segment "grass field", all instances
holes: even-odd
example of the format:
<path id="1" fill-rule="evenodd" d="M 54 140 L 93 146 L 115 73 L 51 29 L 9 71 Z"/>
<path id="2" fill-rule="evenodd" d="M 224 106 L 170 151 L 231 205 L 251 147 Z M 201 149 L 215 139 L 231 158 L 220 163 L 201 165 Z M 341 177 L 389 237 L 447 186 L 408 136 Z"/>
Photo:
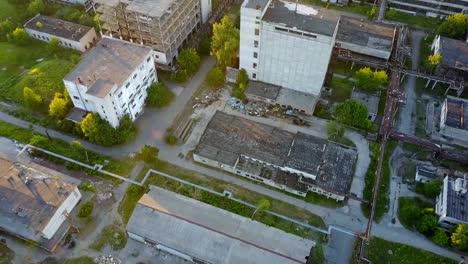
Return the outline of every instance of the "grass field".
<path id="1" fill-rule="evenodd" d="M 0 3 L 0 20 L 6 19 L 8 18 L 13 19 L 17 17 L 18 17 L 18 11 L 16 7 L 8 2 L 7 0 L 1 0 Z"/>
<path id="2" fill-rule="evenodd" d="M 439 26 L 442 22 L 443 20 L 438 19 L 425 16 L 418 15 L 414 15 L 402 12 L 392 9 L 391 9 L 386 12 L 385 19 L 401 22 L 410 25 L 418 27 L 435 31 Z"/>
<path id="3" fill-rule="evenodd" d="M 406 245 L 397 243 L 390 242 L 379 238 L 373 237 L 371 240 L 369 245 L 366 249 L 366 255 L 368 259 L 372 261 L 373 264 L 426 264 L 430 263 L 445 264 L 454 264 L 458 262 L 423 250 Z M 391 250 L 391 254 L 389 253 Z"/>

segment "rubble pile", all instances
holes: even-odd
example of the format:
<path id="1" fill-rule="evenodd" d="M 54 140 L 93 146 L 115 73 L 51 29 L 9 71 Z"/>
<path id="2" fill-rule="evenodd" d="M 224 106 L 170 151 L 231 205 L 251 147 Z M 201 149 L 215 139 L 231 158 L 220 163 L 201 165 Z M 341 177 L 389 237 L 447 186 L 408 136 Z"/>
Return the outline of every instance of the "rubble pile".
<path id="1" fill-rule="evenodd" d="M 95 263 L 100 264 L 121 264 L 122 262 L 121 260 L 117 258 L 112 256 L 113 255 L 110 255 L 106 256 L 102 256 L 98 257 L 95 259 Z"/>
<path id="2" fill-rule="evenodd" d="M 200 97 L 196 97 L 195 99 L 195 103 L 193 106 L 194 109 L 207 107 L 208 106 L 212 104 L 214 102 L 218 101 L 221 96 L 221 93 L 218 91 L 212 91 L 210 92 L 205 92 L 200 95 Z"/>

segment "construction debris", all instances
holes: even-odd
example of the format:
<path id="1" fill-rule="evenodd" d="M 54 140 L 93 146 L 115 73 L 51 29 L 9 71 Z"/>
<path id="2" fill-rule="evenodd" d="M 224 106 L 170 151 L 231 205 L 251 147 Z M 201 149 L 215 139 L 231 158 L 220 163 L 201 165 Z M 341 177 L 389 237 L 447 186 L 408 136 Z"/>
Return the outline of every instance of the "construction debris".
<path id="1" fill-rule="evenodd" d="M 117 258 L 112 256 L 113 255 L 110 255 L 106 256 L 102 256 L 98 257 L 95 259 L 95 263 L 100 264 L 121 264 L 122 262 L 121 260 Z"/>
<path id="2" fill-rule="evenodd" d="M 195 100 L 196 103 L 193 105 L 193 109 L 204 108 L 219 100 L 221 96 L 221 93 L 218 91 L 214 91 L 216 92 L 206 92 L 202 93 L 200 97 L 196 97 Z"/>

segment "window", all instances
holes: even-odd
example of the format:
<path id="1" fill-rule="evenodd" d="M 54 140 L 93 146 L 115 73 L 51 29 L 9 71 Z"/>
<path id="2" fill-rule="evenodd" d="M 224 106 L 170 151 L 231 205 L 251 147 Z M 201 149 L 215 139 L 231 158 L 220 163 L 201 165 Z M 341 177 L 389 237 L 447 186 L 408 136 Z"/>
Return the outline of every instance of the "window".
<path id="1" fill-rule="evenodd" d="M 256 52 L 254 52 L 253 55 L 254 58 L 258 58 L 258 53 Z"/>
<path id="2" fill-rule="evenodd" d="M 85 98 L 85 102 L 88 102 L 87 98 L 86 100 Z"/>
<path id="3" fill-rule="evenodd" d="M 253 79 L 256 79 L 256 73 L 253 73 L 252 76 Z"/>
<path id="4" fill-rule="evenodd" d="M 151 58 L 152 57 L 148 57 L 146 61 L 149 62 Z"/>
<path id="5" fill-rule="evenodd" d="M 255 29 L 255 35 L 258 36 L 259 34 L 259 29 Z"/>
<path id="6" fill-rule="evenodd" d="M 257 67 L 257 63 L 253 63 L 253 68 L 256 69 Z"/>
<path id="7" fill-rule="evenodd" d="M 79 100 L 79 97 L 77 96 L 73 96 L 73 98 Z"/>
<path id="8" fill-rule="evenodd" d="M 257 48 L 258 48 L 259 43 L 256 39 L 254 42 L 254 47 Z"/>
<path id="9" fill-rule="evenodd" d="M 141 86 L 142 85 L 139 85 L 135 88 L 138 90 Z"/>
<path id="10" fill-rule="evenodd" d="M 260 24 L 260 21 L 256 20 L 255 23 L 256 24 Z"/>
<path id="11" fill-rule="evenodd" d="M 119 98 L 122 96 L 123 92 L 121 91 L 118 95 Z"/>
<path id="12" fill-rule="evenodd" d="M 155 55 L 156 58 L 159 59 L 159 55 Z"/>
<path id="13" fill-rule="evenodd" d="M 133 80 L 134 79 L 137 77 L 137 73 L 136 72 L 133 76 Z"/>
<path id="14" fill-rule="evenodd" d="M 135 108 L 136 104 L 136 103 L 132 105 L 132 108 Z"/>
<path id="15" fill-rule="evenodd" d="M 127 89 L 130 85 L 129 81 L 126 85 L 126 87 Z"/>

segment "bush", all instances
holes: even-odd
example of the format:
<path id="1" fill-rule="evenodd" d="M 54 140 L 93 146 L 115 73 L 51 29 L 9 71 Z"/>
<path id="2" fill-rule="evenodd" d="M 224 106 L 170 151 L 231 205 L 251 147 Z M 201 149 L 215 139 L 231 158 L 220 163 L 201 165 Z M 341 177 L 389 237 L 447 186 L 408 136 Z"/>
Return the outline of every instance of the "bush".
<path id="1" fill-rule="evenodd" d="M 135 158 L 146 162 L 149 163 L 156 161 L 158 158 L 159 149 L 149 145 L 145 145 L 141 150 L 140 152 L 136 154 Z"/>
<path id="2" fill-rule="evenodd" d="M 248 75 L 245 69 L 241 69 L 239 72 L 236 82 L 236 85 L 233 91 L 233 96 L 242 100 L 244 100 L 246 96 L 245 95 L 245 91 L 249 80 Z"/>
<path id="3" fill-rule="evenodd" d="M 30 43 L 31 41 L 31 39 L 24 29 L 20 28 L 16 28 L 12 33 L 8 35 L 10 41 L 16 43 L 17 45 L 24 46 Z"/>
<path id="4" fill-rule="evenodd" d="M 441 246 L 448 246 L 449 238 L 447 235 L 446 231 L 445 231 L 441 229 L 437 229 L 435 232 L 434 236 L 431 238 L 433 242 Z"/>
<path id="5" fill-rule="evenodd" d="M 215 67 L 209 71 L 206 77 L 206 81 L 208 85 L 212 88 L 217 88 L 221 87 L 224 83 L 224 74 L 222 70 L 218 67 Z"/>
<path id="6" fill-rule="evenodd" d="M 95 193 L 96 191 L 94 185 L 90 183 L 82 183 L 79 185 L 79 189 L 86 192 L 91 192 Z"/>
<path id="7" fill-rule="evenodd" d="M 123 116 L 118 127 L 114 128 L 106 121 L 101 118 L 97 112 L 92 114 L 88 114 L 85 118 L 80 124 L 80 128 L 87 139 L 91 142 L 107 146 L 115 145 L 120 144 L 127 142 L 135 137 L 136 133 L 136 127 L 134 123 L 128 114 Z"/>
<path id="8" fill-rule="evenodd" d="M 197 72 L 200 66 L 200 62 L 201 62 L 200 58 L 195 49 L 191 48 L 193 49 L 186 49 L 182 51 L 179 55 L 177 59 L 177 64 L 179 67 L 179 69 L 185 71 L 188 76 L 190 76 Z"/>
<path id="9" fill-rule="evenodd" d="M 168 145 L 176 145 L 178 141 L 178 139 L 175 135 L 171 134 L 168 134 L 167 136 L 166 134 L 165 141 Z"/>
<path id="10" fill-rule="evenodd" d="M 368 130 L 372 127 L 372 122 L 368 120 L 368 110 L 366 106 L 362 103 L 356 100 L 350 99 L 345 102 L 337 104 L 333 110 L 333 114 L 340 123 L 351 126 L 363 129 Z"/>
<path id="11" fill-rule="evenodd" d="M 86 218 L 90 216 L 92 216 L 91 215 L 93 211 L 94 206 L 93 202 L 89 201 L 82 206 L 78 214 L 78 217 L 82 218 Z"/>
<path id="12" fill-rule="evenodd" d="M 468 250 L 468 226 L 463 224 L 459 224 L 456 228 L 451 237 L 451 245 L 455 248 L 462 251 L 467 252 Z"/>
<path id="13" fill-rule="evenodd" d="M 152 84 L 148 89 L 147 92 L 148 93 L 146 101 L 147 106 L 152 107 L 161 108 L 169 106 L 174 99 L 175 98 L 175 94 L 165 86 L 162 82 Z"/>
<path id="14" fill-rule="evenodd" d="M 426 183 L 422 183 L 418 182 L 415 189 L 416 191 L 417 192 L 422 194 L 430 198 L 434 198 L 438 196 L 440 193 L 442 185 L 442 181 L 439 179 L 434 180 L 434 181 Z"/>
<path id="15" fill-rule="evenodd" d="M 433 212 L 433 211 L 432 207 L 429 211 L 429 208 L 423 211 L 423 215 L 421 219 L 418 221 L 417 226 L 416 225 L 418 231 L 423 234 L 428 236 L 432 236 L 436 229 L 438 224 L 437 219 Z"/>
<path id="16" fill-rule="evenodd" d="M 35 93 L 32 89 L 28 87 L 24 87 L 23 92 L 24 100 L 27 106 L 31 108 L 36 109 L 40 108 L 42 104 L 42 100 L 41 96 Z"/>

